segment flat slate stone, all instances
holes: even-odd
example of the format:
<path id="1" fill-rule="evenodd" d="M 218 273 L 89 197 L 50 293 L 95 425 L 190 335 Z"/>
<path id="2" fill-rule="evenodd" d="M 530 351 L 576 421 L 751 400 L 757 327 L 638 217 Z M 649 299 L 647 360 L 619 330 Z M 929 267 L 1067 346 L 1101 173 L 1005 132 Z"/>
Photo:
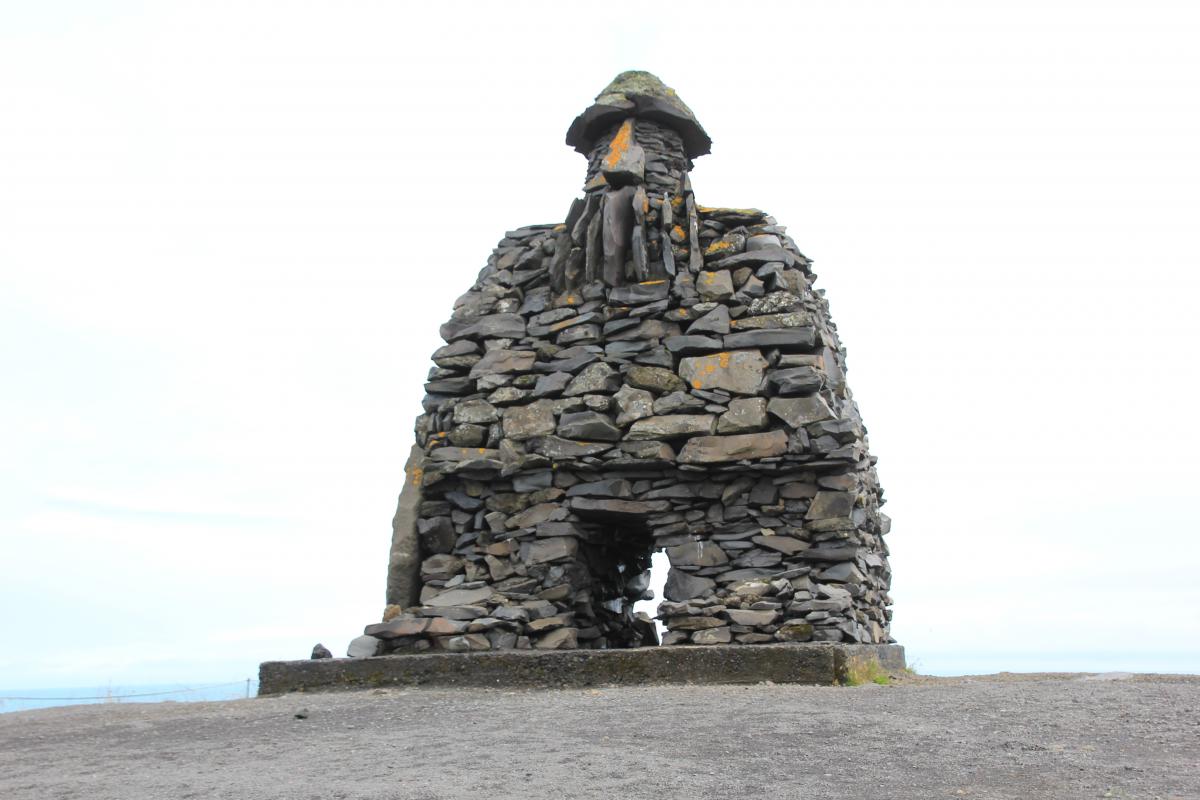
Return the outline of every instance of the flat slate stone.
<path id="1" fill-rule="evenodd" d="M 749 398 L 738 398 L 730 401 L 727 412 L 722 414 L 718 421 L 718 434 L 739 434 L 758 431 L 767 426 L 768 401 L 764 398 L 756 397 Z"/>
<path id="2" fill-rule="evenodd" d="M 605 415 L 592 411 L 583 411 L 572 413 L 563 413 L 560 419 L 557 432 L 560 436 L 570 439 L 590 441 L 594 440 L 615 442 L 621 438 L 621 430 Z"/>
<path id="3" fill-rule="evenodd" d="M 666 280 L 660 280 L 637 284 L 628 285 L 611 289 L 609 293 L 609 305 L 634 305 L 663 300 L 668 296 L 670 285 Z"/>
<path id="4" fill-rule="evenodd" d="M 783 430 L 760 433 L 722 436 L 703 436 L 689 439 L 677 458 L 681 463 L 690 464 L 719 463 L 749 459 L 757 459 L 783 455 L 787 450 L 788 436 Z"/>
<path id="5" fill-rule="evenodd" d="M 787 349 L 812 349 L 816 343 L 816 333 L 814 328 L 797 327 L 772 329 L 752 330 L 727 334 L 723 340 L 725 347 L 731 349 L 745 347 L 765 347 Z"/>
<path id="6" fill-rule="evenodd" d="M 806 397 L 785 398 L 779 397 L 770 399 L 767 405 L 767 411 L 780 419 L 793 428 L 799 428 L 817 422 L 834 418 L 833 413 L 824 399 L 817 394 Z"/>
<path id="7" fill-rule="evenodd" d="M 519 441 L 552 434 L 556 431 L 556 423 L 551 402 L 542 400 L 523 406 L 514 406 L 506 408 L 502 414 L 504 434 L 507 438 Z"/>
<path id="8" fill-rule="evenodd" d="M 552 459 L 574 458 L 597 455 L 611 449 L 612 445 L 607 443 L 594 442 L 579 442 L 554 436 L 544 436 L 530 440 L 530 447 L 534 452 Z"/>
<path id="9" fill-rule="evenodd" d="M 731 328 L 740 331 L 767 329 L 778 329 L 812 327 L 812 317 L 805 311 L 792 311 L 791 312 L 743 317 L 730 321 Z"/>
<path id="10" fill-rule="evenodd" d="M 612 367 L 602 362 L 597 362 L 585 367 L 569 384 L 564 393 L 568 397 L 594 393 L 615 393 L 621 385 L 621 378 Z"/>
<path id="11" fill-rule="evenodd" d="M 659 367 L 636 365 L 629 369 L 625 377 L 626 382 L 632 387 L 659 393 L 666 393 L 684 390 L 688 387 L 681 378 L 669 369 Z"/>
<path id="12" fill-rule="evenodd" d="M 769 246 L 724 258 L 718 261 L 704 264 L 706 270 L 733 270 L 745 266 L 757 267 L 762 264 L 773 262 L 780 262 L 790 267 L 794 265 L 796 260 L 794 256 L 782 247 L 774 246 Z"/>
<path id="13" fill-rule="evenodd" d="M 716 429 L 716 416 L 709 414 L 677 414 L 647 417 L 634 422 L 626 435 L 626 439 L 631 441 L 646 440 L 656 440 L 703 434 L 713 434 Z"/>
<path id="14" fill-rule="evenodd" d="M 774 370 L 769 377 L 769 381 L 780 395 L 788 396 L 795 395 L 807 395 L 819 391 L 824 382 L 822 374 L 814 368 L 805 366 Z"/>
<path id="15" fill-rule="evenodd" d="M 451 342 L 463 339 L 508 338 L 522 338 L 526 332 L 525 320 L 521 315 L 513 313 L 501 313 L 482 317 L 463 328 L 456 330 L 449 323 L 443 326 L 442 333 L 444 339 Z"/>
<path id="16" fill-rule="evenodd" d="M 568 501 L 570 508 L 581 515 L 593 515 L 627 517 L 639 519 L 648 514 L 665 512 L 670 510 L 670 503 L 666 501 L 645 501 L 583 497 L 576 497 Z"/>
<path id="17" fill-rule="evenodd" d="M 530 371 L 536 360 L 536 353 L 529 351 L 503 350 L 491 350 L 472 366 L 468 376 L 474 378 L 486 374 L 499 374 Z"/>
<path id="18" fill-rule="evenodd" d="M 704 390 L 721 389 L 737 394 L 754 395 L 760 391 L 767 361 L 758 350 L 735 350 L 711 355 L 685 358 L 680 362 L 679 375 L 692 388 Z M 732 335 L 724 338 L 730 339 Z"/>

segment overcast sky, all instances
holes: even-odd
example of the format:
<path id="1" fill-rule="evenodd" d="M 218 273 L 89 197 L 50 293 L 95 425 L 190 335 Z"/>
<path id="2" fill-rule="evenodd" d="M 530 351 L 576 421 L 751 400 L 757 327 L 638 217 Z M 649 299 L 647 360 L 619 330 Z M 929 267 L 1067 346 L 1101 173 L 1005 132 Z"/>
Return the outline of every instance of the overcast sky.
<path id="1" fill-rule="evenodd" d="M 261 660 L 305 657 L 318 640 L 338 652 L 382 611 L 391 518 L 438 328 L 507 228 L 561 221 L 584 180 L 585 160 L 562 143 L 568 123 L 619 70 L 650 69 L 680 93 L 715 140 L 692 174 L 701 204 L 761 207 L 775 215 L 814 263 L 849 352 L 849 381 L 865 416 L 892 518 L 894 634 L 919 670 L 932 673 L 1039 669 L 1200 671 L 1197 377 L 1200 191 L 1200 14 L 1194 2 L 610 3 L 35 2 L 0 0 L 0 688 L 245 679 Z"/>

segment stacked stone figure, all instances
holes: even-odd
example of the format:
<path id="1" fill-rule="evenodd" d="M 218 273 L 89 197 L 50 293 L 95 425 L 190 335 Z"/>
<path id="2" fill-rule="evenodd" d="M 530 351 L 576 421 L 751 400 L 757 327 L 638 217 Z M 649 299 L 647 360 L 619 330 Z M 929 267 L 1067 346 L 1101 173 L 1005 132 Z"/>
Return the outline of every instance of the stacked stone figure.
<path id="1" fill-rule="evenodd" d="M 671 566 L 658 616 L 667 628 L 661 644 L 742 644 L 813 641 L 889 643 L 887 518 L 864 427 L 845 381 L 844 353 L 809 262 L 773 218 L 755 209 L 706 208 L 695 203 L 688 175 L 691 159 L 708 151 L 709 138 L 677 96 L 652 75 L 633 71 L 620 75 L 572 125 L 567 141 L 589 157 L 584 197 L 573 202 L 563 224 L 527 226 L 507 233 L 441 330 L 446 345 L 435 351 L 395 531 L 384 622 L 366 627 L 379 652 L 464 651 L 633 647 L 659 643 L 652 620 L 632 608 L 648 595 L 650 553 L 665 549 Z"/>

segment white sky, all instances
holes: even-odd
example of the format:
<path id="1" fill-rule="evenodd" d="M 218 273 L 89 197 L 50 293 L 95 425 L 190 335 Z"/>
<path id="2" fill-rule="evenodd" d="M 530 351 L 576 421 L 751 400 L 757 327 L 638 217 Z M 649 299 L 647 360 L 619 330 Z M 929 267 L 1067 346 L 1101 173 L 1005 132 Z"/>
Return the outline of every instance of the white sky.
<path id="1" fill-rule="evenodd" d="M 261 660 L 304 657 L 317 640 L 338 651 L 382 610 L 390 522 L 437 329 L 508 227 L 561 220 L 584 179 L 584 159 L 561 143 L 569 122 L 619 70 L 650 69 L 678 90 L 715 140 L 692 174 L 702 204 L 760 206 L 775 215 L 814 261 L 849 351 L 850 382 L 865 415 L 893 519 L 894 632 L 919 670 L 1124 669 L 1200 672 L 1197 376 L 1200 182 L 1200 8 L 1189 2 L 587 4 L 581 3 L 109 3 L 0 1 L 0 688 L 244 679 Z"/>

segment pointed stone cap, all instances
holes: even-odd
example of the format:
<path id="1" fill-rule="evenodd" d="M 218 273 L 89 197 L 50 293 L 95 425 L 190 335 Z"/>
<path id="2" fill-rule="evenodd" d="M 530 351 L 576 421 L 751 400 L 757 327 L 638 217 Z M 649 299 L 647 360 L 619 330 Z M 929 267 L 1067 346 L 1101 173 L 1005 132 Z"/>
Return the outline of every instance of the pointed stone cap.
<path id="1" fill-rule="evenodd" d="M 596 139 L 610 128 L 630 116 L 645 118 L 671 127 L 681 135 L 687 156 L 691 159 L 710 152 L 711 140 L 688 107 L 679 99 L 674 90 L 668 87 L 655 75 L 644 71 L 627 71 L 618 75 L 596 98 L 594 103 L 574 120 L 567 133 L 566 143 L 585 156 L 590 152 Z"/>

